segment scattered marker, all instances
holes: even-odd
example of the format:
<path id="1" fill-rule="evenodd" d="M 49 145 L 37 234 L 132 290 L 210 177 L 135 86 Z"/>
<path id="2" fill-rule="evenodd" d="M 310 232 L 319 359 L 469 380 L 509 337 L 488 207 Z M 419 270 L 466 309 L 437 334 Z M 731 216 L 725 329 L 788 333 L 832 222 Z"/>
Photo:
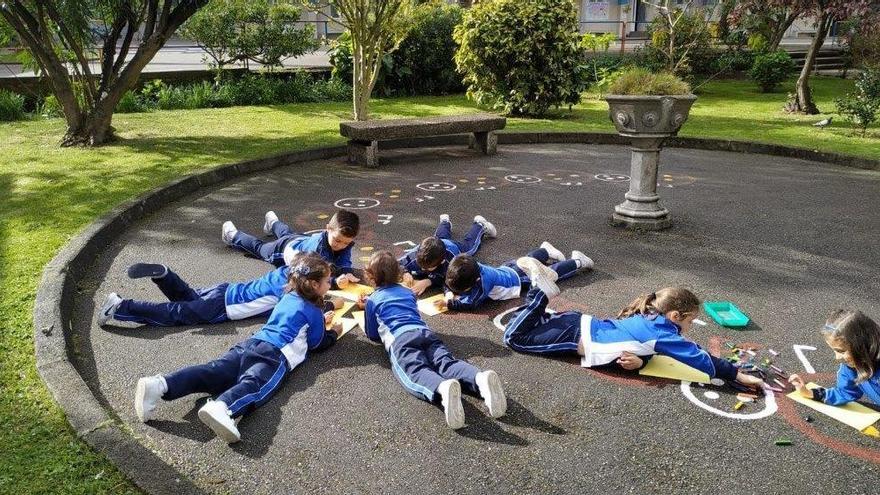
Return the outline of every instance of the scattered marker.
<path id="1" fill-rule="evenodd" d="M 775 378 L 772 380 L 777 384 L 784 389 L 786 388 L 786 385 L 777 379 Z"/>
<path id="2" fill-rule="evenodd" d="M 707 326 L 707 322 L 706 322 L 702 320 L 694 318 L 693 323 L 702 326 Z"/>
<path id="3" fill-rule="evenodd" d="M 769 349 L 768 351 L 771 355 L 776 356 L 780 355 L 778 354 L 780 353 L 772 349 Z"/>
<path id="4" fill-rule="evenodd" d="M 735 404 L 735 405 L 733 409 L 736 410 L 738 410 L 742 408 L 745 404 L 745 402 L 739 401 Z"/>
<path id="5" fill-rule="evenodd" d="M 774 441 L 775 445 L 780 446 L 788 446 L 792 445 L 792 441 L 791 440 L 787 438 L 781 437 Z"/>
<path id="6" fill-rule="evenodd" d="M 751 349 L 746 350 L 746 351 L 749 355 L 753 357 L 757 356 L 757 353 Z"/>

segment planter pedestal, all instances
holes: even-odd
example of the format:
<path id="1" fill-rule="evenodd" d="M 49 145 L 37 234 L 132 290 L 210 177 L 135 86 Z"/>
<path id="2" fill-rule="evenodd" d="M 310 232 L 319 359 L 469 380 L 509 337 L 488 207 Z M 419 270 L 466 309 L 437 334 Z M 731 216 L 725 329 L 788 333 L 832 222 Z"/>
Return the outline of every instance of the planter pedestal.
<path id="1" fill-rule="evenodd" d="M 615 207 L 615 212 L 612 217 L 612 223 L 616 225 L 645 230 L 659 230 L 671 227 L 672 223 L 668 210 L 660 205 L 660 198 L 656 191 L 659 161 L 659 155 L 664 138 L 651 138 L 633 137 L 632 142 L 632 149 L 629 191 L 625 195 L 625 201 Z"/>

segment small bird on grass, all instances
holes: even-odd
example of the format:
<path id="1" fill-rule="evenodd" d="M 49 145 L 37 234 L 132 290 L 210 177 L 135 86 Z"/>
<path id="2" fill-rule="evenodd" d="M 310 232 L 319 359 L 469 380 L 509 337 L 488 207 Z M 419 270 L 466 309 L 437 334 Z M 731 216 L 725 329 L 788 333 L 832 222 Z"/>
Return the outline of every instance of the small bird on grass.
<path id="1" fill-rule="evenodd" d="M 821 128 L 823 129 L 828 126 L 832 123 L 833 117 L 828 118 L 820 121 L 811 125 L 815 127 Z"/>

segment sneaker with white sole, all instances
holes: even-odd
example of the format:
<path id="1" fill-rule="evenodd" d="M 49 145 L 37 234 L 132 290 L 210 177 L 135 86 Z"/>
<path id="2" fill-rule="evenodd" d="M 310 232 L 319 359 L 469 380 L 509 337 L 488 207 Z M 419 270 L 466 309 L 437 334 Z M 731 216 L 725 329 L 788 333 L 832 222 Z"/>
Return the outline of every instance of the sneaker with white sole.
<path id="1" fill-rule="evenodd" d="M 127 271 L 128 277 L 134 279 L 149 277 L 150 278 L 161 278 L 168 274 L 168 269 L 165 265 L 149 263 L 137 263 L 130 266 Z"/>
<path id="2" fill-rule="evenodd" d="M 164 378 L 160 375 L 145 377 L 140 378 L 137 383 L 134 403 L 137 416 L 140 421 L 146 422 L 152 419 L 157 405 L 163 396 L 167 391 L 167 384 Z"/>
<path id="3" fill-rule="evenodd" d="M 123 300 L 116 292 L 108 294 L 108 295 L 101 307 L 97 321 L 99 326 L 105 325 L 108 321 L 112 319 L 116 310 Z"/>
<path id="4" fill-rule="evenodd" d="M 213 431 L 216 435 L 224 440 L 228 443 L 234 443 L 240 441 L 240 434 L 235 423 L 230 414 L 226 404 L 220 401 L 209 400 L 198 412 L 199 419 Z"/>
<path id="5" fill-rule="evenodd" d="M 444 410 L 446 423 L 450 428 L 455 429 L 462 428 L 465 424 L 464 411 L 461 400 L 461 387 L 459 381 L 452 379 L 441 382 L 438 388 L 438 392 L 441 397 L 441 403 Z"/>
<path id="6" fill-rule="evenodd" d="M 560 294 L 560 290 L 555 283 L 558 278 L 558 274 L 551 268 L 545 265 L 536 259 L 529 257 L 520 257 L 515 264 L 524 271 L 528 275 L 532 285 L 544 292 L 548 299 L 552 299 Z"/>
<path id="7" fill-rule="evenodd" d="M 265 220 L 263 228 L 264 235 L 268 235 L 272 234 L 272 225 L 279 220 L 275 212 L 270 210 L 265 213 Z"/>
<path id="8" fill-rule="evenodd" d="M 583 253 L 575 250 L 571 254 L 571 258 L 577 261 L 579 269 L 592 269 L 594 266 L 594 261 Z"/>
<path id="9" fill-rule="evenodd" d="M 441 214 L 440 217 L 440 222 L 451 223 L 450 216 L 447 214 Z"/>
<path id="10" fill-rule="evenodd" d="M 227 245 L 232 245 L 233 240 L 238 231 L 232 221 L 227 221 L 223 223 L 222 228 L 221 238 L 223 242 Z"/>
<path id="11" fill-rule="evenodd" d="M 478 373 L 475 380 L 480 394 L 484 400 L 490 415 L 493 418 L 498 418 L 506 414 L 507 402 L 500 378 L 497 373 L 491 370 L 487 370 Z"/>
<path id="12" fill-rule="evenodd" d="M 566 259 L 563 253 L 548 242 L 544 241 L 539 247 L 547 251 L 549 257 L 551 262 L 561 262 L 566 260 Z"/>
<path id="13" fill-rule="evenodd" d="M 484 217 L 480 215 L 474 216 L 474 222 L 480 224 L 484 227 L 484 235 L 490 238 L 494 238 L 497 237 L 497 230 L 495 226 Z"/>

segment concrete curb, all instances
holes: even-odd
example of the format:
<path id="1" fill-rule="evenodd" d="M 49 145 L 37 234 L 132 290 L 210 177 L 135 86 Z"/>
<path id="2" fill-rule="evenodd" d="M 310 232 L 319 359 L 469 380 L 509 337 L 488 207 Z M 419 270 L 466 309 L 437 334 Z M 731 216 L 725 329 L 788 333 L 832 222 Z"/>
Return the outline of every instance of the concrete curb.
<path id="1" fill-rule="evenodd" d="M 126 202 L 95 221 L 69 242 L 44 268 L 35 302 L 34 333 L 37 370 L 63 411 L 78 436 L 104 455 L 146 493 L 204 493 L 201 489 L 135 439 L 113 411 L 105 409 L 77 370 L 75 362 L 79 359 L 73 345 L 77 330 L 70 327 L 73 293 L 97 253 L 136 221 L 174 201 L 205 187 L 219 184 L 227 180 L 267 169 L 309 161 L 346 156 L 345 145 L 284 154 L 223 166 L 178 180 Z M 764 154 L 796 158 L 869 170 L 880 170 L 880 161 L 776 145 L 712 139 L 679 137 L 667 141 L 667 147 Z M 497 135 L 499 144 L 575 143 L 627 145 L 628 141 L 616 134 L 604 133 L 502 132 Z M 468 144 L 468 134 L 380 142 L 381 149 Z"/>

